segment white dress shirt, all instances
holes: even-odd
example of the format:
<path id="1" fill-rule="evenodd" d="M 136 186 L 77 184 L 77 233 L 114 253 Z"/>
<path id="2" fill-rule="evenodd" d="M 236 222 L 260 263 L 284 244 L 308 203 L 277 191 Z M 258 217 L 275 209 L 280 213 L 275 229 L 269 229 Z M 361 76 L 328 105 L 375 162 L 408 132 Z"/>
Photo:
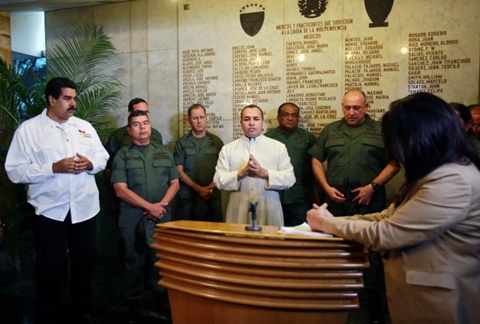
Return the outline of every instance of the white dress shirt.
<path id="1" fill-rule="evenodd" d="M 94 217 L 100 211 L 99 194 L 94 175 L 104 169 L 109 156 L 102 144 L 95 130 L 89 122 L 72 116 L 67 122 L 60 124 L 47 117 L 47 108 L 41 114 L 26 121 L 19 126 L 15 133 L 6 158 L 5 168 L 9 177 L 12 182 L 27 184 L 27 200 L 35 209 L 37 215 L 42 215 L 53 220 L 64 221 L 68 212 L 71 212 L 72 223 L 78 223 Z M 53 173 L 52 164 L 66 157 L 73 157 L 77 153 L 85 156 L 92 162 L 93 170 L 77 174 Z"/>

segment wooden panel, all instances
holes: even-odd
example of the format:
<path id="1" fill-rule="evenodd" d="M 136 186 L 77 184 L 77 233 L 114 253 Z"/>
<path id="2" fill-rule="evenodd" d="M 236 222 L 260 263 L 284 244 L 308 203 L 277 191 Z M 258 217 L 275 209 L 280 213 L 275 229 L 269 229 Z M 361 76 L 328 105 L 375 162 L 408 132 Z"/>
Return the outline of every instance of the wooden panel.
<path id="1" fill-rule="evenodd" d="M 233 224 L 180 221 L 168 223 L 158 227 L 154 236 L 156 242 L 151 246 L 158 251 L 157 255 L 160 259 L 156 264 L 163 279 L 158 283 L 168 289 L 172 305 L 173 319 L 175 324 L 196 322 L 209 323 L 218 323 L 219 317 L 229 323 L 237 321 L 239 309 L 243 309 L 242 313 L 258 313 L 260 317 L 272 316 L 272 320 L 284 316 L 296 321 L 290 323 L 304 323 L 302 318 L 318 321 L 322 314 L 346 321 L 346 310 L 359 307 L 357 290 L 363 288 L 362 269 L 368 267 L 368 262 L 364 248 L 358 244 L 340 239 L 300 236 L 291 237 L 278 232 L 278 227 L 265 225 L 261 233 L 245 232 L 244 225 Z M 189 300 L 202 301 L 205 305 L 194 318 L 182 313 Z M 245 320 L 238 323 L 252 323 Z"/>
<path id="2" fill-rule="evenodd" d="M 239 304 L 216 301 L 211 299 L 201 298 L 175 290 L 169 290 L 169 294 L 171 302 L 172 316 L 173 323 L 178 324 L 241 324 L 319 324 L 323 323 L 328 324 L 344 324 L 347 320 L 347 312 L 341 311 L 302 311 L 286 309 L 274 309 L 263 307 L 254 307 L 246 308 Z"/>

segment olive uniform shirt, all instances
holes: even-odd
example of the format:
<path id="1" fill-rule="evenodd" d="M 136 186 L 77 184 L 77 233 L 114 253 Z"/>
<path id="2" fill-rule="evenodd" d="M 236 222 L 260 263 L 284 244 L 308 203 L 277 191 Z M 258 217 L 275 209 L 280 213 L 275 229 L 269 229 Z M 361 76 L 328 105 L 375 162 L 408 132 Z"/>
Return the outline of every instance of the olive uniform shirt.
<path id="1" fill-rule="evenodd" d="M 175 145 L 174 158 L 176 165 L 181 165 L 185 173 L 196 183 L 201 186 L 208 186 L 213 180 L 218 157 L 224 143 L 219 137 L 207 131 L 203 138 L 195 138 L 190 130 L 186 135 L 180 138 Z M 197 192 L 191 187 L 180 181 L 180 189 L 178 195 L 180 202 L 176 219 L 202 220 L 219 222 L 223 221 L 223 217 L 221 195 L 221 191 L 216 188 L 213 189 L 212 195 L 209 199 L 205 201 L 199 197 Z"/>
<path id="2" fill-rule="evenodd" d="M 201 145 L 197 146 L 197 140 L 192 134 L 190 130 L 188 133 L 177 141 L 174 152 L 174 158 L 176 165 L 182 165 L 184 171 L 193 181 L 201 186 L 208 186 L 213 180 L 215 169 L 220 151 L 223 146 L 223 141 L 217 136 L 209 132 L 204 136 Z M 178 195 L 180 199 L 190 199 L 195 198 L 197 194 L 194 189 L 181 182 L 180 190 Z M 219 190 L 215 190 L 214 195 L 219 196 L 220 194 Z"/>
<path id="3" fill-rule="evenodd" d="M 110 156 L 110 157 L 107 163 L 107 169 L 111 169 L 113 161 L 115 155 L 119 150 L 119 149 L 128 144 L 132 143 L 132 139 L 127 129 L 129 125 L 126 125 L 116 130 L 111 134 L 107 143 L 105 147 Z M 151 131 L 150 141 L 159 144 L 163 144 L 162 136 L 157 129 L 152 128 Z"/>
<path id="4" fill-rule="evenodd" d="M 473 145 L 476 152 L 479 157 L 480 157 L 480 138 L 477 138 L 474 133 L 470 128 L 467 133 L 468 136 L 470 141 Z"/>
<path id="5" fill-rule="evenodd" d="M 325 195 L 329 208 L 333 215 L 349 215 L 353 213 L 364 213 L 380 211 L 386 207 L 386 195 L 383 185 L 379 191 L 375 192 L 369 205 L 358 205 L 351 202 L 358 193 L 351 193 L 351 190 L 369 184 L 385 167 L 388 163 L 381 131 L 381 123 L 373 120 L 367 113 L 365 122 L 357 126 L 349 126 L 343 118 L 326 126 L 320 134 L 317 143 L 309 150 L 309 154 L 321 162 L 327 161 L 326 176 L 328 183 L 344 194 L 347 199 L 345 203 L 339 204 L 332 201 Z"/>
<path id="6" fill-rule="evenodd" d="M 278 127 L 265 133 L 264 135 L 285 144 L 290 157 L 290 161 L 294 169 L 294 173 L 296 180 L 295 184 L 290 188 L 280 192 L 280 197 L 282 204 L 289 204 L 304 203 L 306 202 L 311 205 L 313 201 L 314 183 L 314 179 L 311 164 L 311 159 L 308 150 L 315 144 L 316 140 L 315 136 L 307 130 L 299 128 L 290 133 L 286 133 Z"/>
<path id="7" fill-rule="evenodd" d="M 144 199 L 152 203 L 159 202 L 165 195 L 171 181 L 179 178 L 179 174 L 171 154 L 164 146 L 152 142 L 144 147 L 140 147 L 132 143 L 121 148 L 116 155 L 112 167 L 112 172 L 111 183 L 126 183 L 130 189 Z M 142 209 L 132 206 L 121 199 L 120 208 L 119 226 L 127 226 L 135 224 L 144 216 Z M 163 222 L 168 221 L 170 217 L 169 212 L 160 220 Z M 170 206 L 167 206 L 167 210 L 170 211 Z"/>
<path id="8" fill-rule="evenodd" d="M 120 199 L 120 210 L 118 224 L 123 243 L 124 270 L 123 279 L 121 283 L 122 298 L 127 301 L 138 300 L 143 297 L 144 288 L 142 267 L 148 268 L 148 278 L 157 292 L 162 292 L 162 288 L 155 284 L 159 280 L 158 271 L 154 271 L 153 261 L 155 260 L 155 251 L 148 247 L 155 242 L 153 236 L 156 224 L 171 221 L 171 206 L 166 206 L 167 212 L 161 219 L 154 221 L 147 218 L 142 208 L 133 206 Z M 179 174 L 174 162 L 172 154 L 162 145 L 152 142 L 147 146 L 138 146 L 133 143 L 124 146 L 117 152 L 112 165 L 111 183 L 126 183 L 128 188 L 144 199 L 152 203 L 160 202 L 167 192 L 171 181 L 179 178 Z M 145 264 L 146 255 L 150 255 L 149 262 Z"/>

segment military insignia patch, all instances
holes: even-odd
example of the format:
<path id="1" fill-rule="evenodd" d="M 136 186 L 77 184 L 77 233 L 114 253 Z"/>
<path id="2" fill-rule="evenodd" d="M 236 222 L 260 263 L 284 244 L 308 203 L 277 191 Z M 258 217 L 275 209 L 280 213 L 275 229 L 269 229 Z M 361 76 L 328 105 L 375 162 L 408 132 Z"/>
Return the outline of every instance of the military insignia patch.
<path id="1" fill-rule="evenodd" d="M 246 34 L 252 37 L 256 35 L 261 29 L 263 25 L 265 17 L 265 8 L 260 4 L 248 4 L 243 6 L 240 12 L 240 21 L 242 28 Z"/>

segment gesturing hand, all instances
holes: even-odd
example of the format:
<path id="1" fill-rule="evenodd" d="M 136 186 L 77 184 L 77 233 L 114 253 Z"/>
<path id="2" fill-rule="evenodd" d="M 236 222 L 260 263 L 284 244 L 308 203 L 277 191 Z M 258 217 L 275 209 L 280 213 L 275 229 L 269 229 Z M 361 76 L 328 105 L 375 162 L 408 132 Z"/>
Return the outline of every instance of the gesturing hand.
<path id="1" fill-rule="evenodd" d="M 323 231 L 323 225 L 324 219 L 330 217 L 334 217 L 327 209 L 328 205 L 325 203 L 320 206 L 313 204 L 313 208 L 308 211 L 307 214 L 307 221 L 312 231 Z"/>
<path id="2" fill-rule="evenodd" d="M 268 170 L 264 169 L 251 153 L 250 153 L 248 164 L 248 172 L 249 176 L 254 177 L 258 177 L 264 179 L 268 179 Z"/>
<path id="3" fill-rule="evenodd" d="M 78 174 L 93 168 L 92 163 L 84 156 L 78 153 L 75 156 L 62 159 L 52 164 L 52 171 L 55 173 L 67 173 Z"/>

